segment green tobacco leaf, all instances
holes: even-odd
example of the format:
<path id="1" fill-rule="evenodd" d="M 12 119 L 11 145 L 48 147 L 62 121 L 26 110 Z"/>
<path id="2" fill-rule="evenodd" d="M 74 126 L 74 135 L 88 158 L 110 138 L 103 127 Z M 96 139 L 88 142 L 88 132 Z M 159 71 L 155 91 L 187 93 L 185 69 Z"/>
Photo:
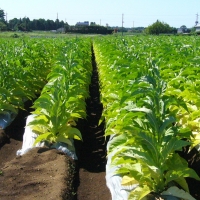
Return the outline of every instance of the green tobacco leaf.
<path id="1" fill-rule="evenodd" d="M 7 99 L 8 96 L 10 96 L 10 91 L 4 88 L 0 88 L 0 95 L 1 99 Z"/>
<path id="2" fill-rule="evenodd" d="M 71 117 L 74 118 L 85 118 L 81 115 L 80 114 L 80 113 L 71 113 Z"/>
<path id="3" fill-rule="evenodd" d="M 127 170 L 129 167 L 129 166 L 133 166 L 131 165 L 136 163 L 136 161 L 132 159 L 127 157 L 123 157 L 119 156 L 120 157 L 117 157 L 113 160 L 112 161 L 113 166 L 115 166 L 119 165 L 123 167 L 123 166 L 127 166 Z M 119 170 L 121 169 L 120 167 Z"/>
<path id="4" fill-rule="evenodd" d="M 171 127 L 173 123 L 176 122 L 176 119 L 172 116 L 168 117 L 163 121 L 163 122 L 160 128 L 159 129 L 159 133 L 162 134 L 165 129 L 168 129 L 166 128 L 170 125 Z"/>
<path id="5" fill-rule="evenodd" d="M 24 105 L 23 98 L 23 97 L 14 96 L 14 95 L 10 97 L 8 97 L 8 101 L 17 107 L 22 108 L 22 110 Z"/>
<path id="6" fill-rule="evenodd" d="M 99 120 L 98 125 L 99 127 L 104 121 L 105 123 L 105 116 L 101 115 L 101 116 Z"/>
<path id="7" fill-rule="evenodd" d="M 122 153 L 130 149 L 130 147 L 122 145 L 117 148 L 114 148 L 112 152 L 109 151 L 109 148 L 108 150 L 108 154 L 112 153 L 112 157 L 111 162 L 114 163 L 115 163 L 115 159 L 118 159 L 120 157 L 127 157 L 129 159 L 134 159 L 132 160 L 136 159 L 132 156 L 134 155 L 129 155 L 128 153 L 128 156 L 127 156 L 123 154 Z"/>
<path id="8" fill-rule="evenodd" d="M 153 134 L 146 132 L 141 132 L 135 137 L 140 138 L 141 142 L 141 144 L 145 150 L 149 155 L 155 162 L 155 163 L 159 163 L 159 152 L 157 148 L 158 145 L 157 142 L 156 138 L 153 135 Z"/>
<path id="9" fill-rule="evenodd" d="M 185 179 L 186 178 L 178 178 L 174 180 L 174 181 L 180 185 L 183 189 L 189 193 L 189 190 L 188 185 Z"/>
<path id="10" fill-rule="evenodd" d="M 37 143 L 42 142 L 46 140 L 52 142 L 53 140 L 53 134 L 50 132 L 46 132 L 48 133 L 44 133 L 38 136 L 35 141 L 33 145 L 34 147 Z"/>
<path id="11" fill-rule="evenodd" d="M 43 126 L 47 126 L 47 120 L 44 118 L 38 118 L 40 119 L 36 118 L 32 121 L 30 122 L 29 122 L 28 126 L 39 126 L 39 125 Z"/>
<path id="12" fill-rule="evenodd" d="M 198 134 L 193 134 L 190 139 L 192 144 L 191 143 L 190 150 L 195 147 L 195 146 L 200 144 L 200 133 L 196 133 Z"/>
<path id="13" fill-rule="evenodd" d="M 51 106 L 53 106 L 53 101 L 51 104 L 50 97 L 50 96 L 46 94 L 45 96 L 43 95 L 38 98 L 34 103 L 33 107 L 35 108 L 40 107 L 38 108 L 42 108 L 46 110 L 50 110 Z"/>
<path id="14" fill-rule="evenodd" d="M 173 153 L 175 154 L 169 155 L 169 158 L 166 162 L 166 166 L 167 165 L 169 169 L 174 170 L 176 170 L 178 168 L 186 168 L 188 167 L 188 163 L 184 158 L 180 157 L 178 153 Z"/>
<path id="15" fill-rule="evenodd" d="M 124 186 L 130 186 L 136 184 L 138 184 L 138 181 L 134 179 L 134 178 L 130 176 L 124 175 L 122 179 L 121 185 Z"/>
<path id="16" fill-rule="evenodd" d="M 59 134 L 57 138 L 56 136 L 55 142 L 62 142 L 67 144 L 71 146 L 73 145 L 70 139 L 67 139 L 69 138 L 64 136 L 66 135 L 60 134 Z"/>
<path id="17" fill-rule="evenodd" d="M 1 102 L 0 100 L 0 110 L 6 111 L 10 111 L 16 114 L 18 113 L 18 108 L 15 106 L 11 104 L 6 102 Z"/>
<path id="18" fill-rule="evenodd" d="M 191 137 L 192 133 L 191 129 L 189 127 L 185 127 L 185 128 L 180 127 L 179 134 L 180 132 L 181 138 L 188 138 L 189 139 Z"/>
<path id="19" fill-rule="evenodd" d="M 120 175 L 122 175 L 129 174 L 129 170 L 126 168 L 126 164 L 125 167 L 122 167 L 115 171 L 115 174 Z M 116 166 L 115 163 L 114 166 Z M 123 164 L 122 162 L 121 164 Z"/>
<path id="20" fill-rule="evenodd" d="M 16 96 L 25 97 L 27 96 L 25 91 L 20 87 L 17 87 L 15 88 L 11 91 L 12 95 Z"/>
<path id="21" fill-rule="evenodd" d="M 158 123 L 156 119 L 156 117 L 152 111 L 153 110 L 151 110 L 147 108 L 143 107 L 144 108 L 135 108 L 130 110 L 130 111 L 135 112 L 143 112 L 147 114 L 147 119 L 148 117 L 149 123 L 152 125 L 150 126 L 154 128 L 157 133 L 159 129 L 158 127 Z"/>
<path id="22" fill-rule="evenodd" d="M 129 195 L 128 200 L 142 200 L 142 198 L 143 198 L 151 192 L 150 188 L 146 185 L 142 186 L 139 186 L 135 188 L 135 189 L 131 191 Z"/>
<path id="23" fill-rule="evenodd" d="M 121 153 L 121 155 L 129 157 L 135 159 L 139 160 L 141 164 L 142 163 L 144 165 L 155 166 L 157 165 L 151 156 L 150 157 L 148 152 L 142 152 L 135 149 L 133 149 L 130 147 L 129 146 L 128 150 L 124 151 L 126 152 Z"/>
<path id="24" fill-rule="evenodd" d="M 141 131 L 145 131 L 149 129 L 148 128 L 147 120 L 143 119 L 140 119 L 138 115 L 138 118 L 134 119 L 133 118 L 132 132 L 131 132 L 134 136 L 136 133 L 136 137 L 138 133 L 139 134 Z"/>
<path id="25" fill-rule="evenodd" d="M 178 179 L 179 182 L 180 178 L 183 178 L 188 177 L 193 178 L 197 180 L 200 180 L 199 176 L 197 174 L 193 169 L 187 168 L 183 168 L 181 169 L 182 168 L 175 170 L 170 170 L 166 173 L 165 178 L 166 176 L 166 183 L 168 183 L 172 181 L 176 181 Z"/>
<path id="26" fill-rule="evenodd" d="M 79 140 L 82 140 L 82 136 L 80 131 L 76 128 L 71 127 L 66 125 L 67 126 L 63 126 L 59 131 L 59 133 L 65 135 L 65 137 L 71 138 Z"/>
<path id="27" fill-rule="evenodd" d="M 133 164 L 129 163 L 131 164 L 126 164 L 126 168 L 130 171 L 139 173 L 141 177 L 142 175 L 143 177 L 142 169 L 142 165 L 139 163 L 131 163 Z"/>
<path id="28" fill-rule="evenodd" d="M 69 103 L 74 103 L 75 102 L 76 103 L 77 102 L 77 98 L 75 97 L 68 97 L 70 98 L 66 101 Z"/>
<path id="29" fill-rule="evenodd" d="M 115 148 L 121 146 L 119 145 L 124 145 L 126 143 L 127 139 L 127 138 L 125 134 L 122 134 L 118 135 L 113 137 L 113 138 L 109 143 L 109 151 L 111 151 Z"/>
<path id="30" fill-rule="evenodd" d="M 47 126 L 45 126 L 37 124 L 38 125 L 32 126 L 31 127 L 32 131 L 37 134 L 40 135 L 45 133 L 49 131 L 48 130 Z"/>
<path id="31" fill-rule="evenodd" d="M 183 149 L 181 148 L 190 144 L 189 142 L 182 140 L 177 139 L 179 138 L 174 137 L 172 138 L 170 138 L 172 139 L 168 141 L 167 144 L 165 144 L 162 150 L 162 156 L 164 160 L 166 160 L 168 156 L 172 153 L 173 153 L 178 150 L 179 150 Z"/>
<path id="32" fill-rule="evenodd" d="M 143 166 L 139 163 L 136 163 L 132 164 L 128 164 L 124 165 L 124 168 L 127 168 L 129 171 L 129 176 L 132 177 L 139 182 L 141 182 L 142 177 L 143 178 L 147 178 L 146 175 L 147 174 L 144 174 L 142 170 L 143 170 Z"/>

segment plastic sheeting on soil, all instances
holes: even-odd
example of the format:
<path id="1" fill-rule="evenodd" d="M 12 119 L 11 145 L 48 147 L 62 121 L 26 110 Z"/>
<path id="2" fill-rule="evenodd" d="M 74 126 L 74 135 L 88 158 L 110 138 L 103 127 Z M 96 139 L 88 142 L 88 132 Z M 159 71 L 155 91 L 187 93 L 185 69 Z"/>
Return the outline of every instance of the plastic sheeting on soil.
<path id="1" fill-rule="evenodd" d="M 128 192 L 134 189 L 139 185 L 137 184 L 136 184 L 128 186 L 123 186 L 121 185 L 122 177 L 119 177 L 121 176 L 115 174 L 116 170 L 121 166 L 111 166 L 111 161 L 113 154 L 114 153 L 109 153 L 107 157 L 106 172 L 106 184 L 110 191 L 112 198 L 112 200 L 127 200 L 130 192 Z M 112 135 L 109 140 L 107 144 L 107 152 L 108 150 L 110 145 L 110 141 L 113 139 L 114 135 Z"/>
<path id="2" fill-rule="evenodd" d="M 3 130 L 4 129 L 11 124 L 11 123 L 15 118 L 17 116 L 17 112 L 16 114 L 9 111 L 3 111 L 5 112 L 1 112 L 0 115 L 0 128 L 1 126 Z"/>
<path id="3" fill-rule="evenodd" d="M 30 122 L 34 120 L 35 115 L 30 115 L 27 117 L 25 131 L 23 136 L 23 140 L 22 149 L 18 150 L 16 153 L 17 156 L 22 155 L 26 153 L 33 148 L 34 148 L 33 145 L 37 137 L 37 134 L 34 133 L 30 127 L 31 126 L 27 126 L 29 123 Z M 49 148 L 54 148 L 59 150 L 63 152 L 72 158 L 72 159 L 77 160 L 77 157 L 75 152 L 70 150 L 69 149 L 67 144 L 60 142 L 54 144 Z M 43 142 L 41 143 L 37 143 L 35 147 L 42 147 L 46 144 Z M 72 145 L 73 143 L 73 139 L 71 139 Z"/>
<path id="4" fill-rule="evenodd" d="M 115 174 L 116 170 L 120 168 L 120 166 L 112 166 L 111 163 L 112 158 L 115 152 L 114 151 L 107 155 L 106 174 L 106 184 L 110 191 L 111 192 L 112 200 L 128 200 L 128 197 L 130 193 L 130 191 L 134 190 L 138 185 L 139 184 L 135 184 L 128 186 L 123 186 L 121 185 L 122 177 L 119 177 L 121 176 Z M 168 190 L 163 192 L 161 197 L 167 200 L 180 200 L 180 198 L 184 200 L 195 200 L 190 194 L 184 191 L 179 189 L 176 187 L 170 187 Z M 111 142 L 111 141 L 115 136 L 114 134 L 112 135 L 111 135 L 109 140 L 107 144 L 107 153 Z"/>

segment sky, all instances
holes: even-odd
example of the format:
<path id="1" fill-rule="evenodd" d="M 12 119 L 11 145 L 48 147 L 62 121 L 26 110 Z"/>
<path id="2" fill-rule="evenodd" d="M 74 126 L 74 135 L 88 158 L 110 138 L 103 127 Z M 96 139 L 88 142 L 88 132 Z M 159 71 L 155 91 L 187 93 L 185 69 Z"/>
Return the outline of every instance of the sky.
<path id="1" fill-rule="evenodd" d="M 70 25 L 74 25 L 78 22 L 89 21 L 101 25 L 106 26 L 107 23 L 110 26 L 116 26 L 121 27 L 123 22 L 123 27 L 146 27 L 152 24 L 158 20 L 168 24 L 172 27 L 178 28 L 185 24 L 188 28 L 192 28 L 195 24 L 197 15 L 199 12 L 199 22 L 200 20 L 200 0 L 97 0 L 28 0 L 0 0 L 0 7 L 7 15 L 7 20 L 18 18 L 29 17 L 30 20 L 42 18 L 46 20 L 49 19 L 54 21 L 58 18 L 60 21 L 62 20 Z"/>

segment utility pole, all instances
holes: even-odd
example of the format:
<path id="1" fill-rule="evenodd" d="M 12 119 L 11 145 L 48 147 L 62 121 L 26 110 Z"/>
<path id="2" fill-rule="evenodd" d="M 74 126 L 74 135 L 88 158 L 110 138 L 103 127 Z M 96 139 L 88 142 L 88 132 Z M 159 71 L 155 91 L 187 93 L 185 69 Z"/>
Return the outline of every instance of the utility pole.
<path id="1" fill-rule="evenodd" d="M 58 26 L 58 14 L 57 12 L 57 16 L 56 25 L 56 29 L 60 28 Z"/>
<path id="2" fill-rule="evenodd" d="M 133 22 L 133 32 L 134 30 L 134 20 Z"/>
<path id="3" fill-rule="evenodd" d="M 196 17 L 195 25 L 199 24 L 198 23 L 198 16 L 199 16 L 197 12 Z"/>
<path id="4" fill-rule="evenodd" d="M 26 20 L 26 16 L 24 17 L 25 23 L 25 31 L 27 31 L 27 27 Z"/>
<path id="5" fill-rule="evenodd" d="M 100 27 L 101 25 L 101 18 L 100 20 Z"/>
<path id="6" fill-rule="evenodd" d="M 7 12 L 6 14 L 6 24 L 7 22 Z"/>
<path id="7" fill-rule="evenodd" d="M 123 34 L 123 30 L 124 18 L 124 14 L 122 14 L 122 36 Z"/>

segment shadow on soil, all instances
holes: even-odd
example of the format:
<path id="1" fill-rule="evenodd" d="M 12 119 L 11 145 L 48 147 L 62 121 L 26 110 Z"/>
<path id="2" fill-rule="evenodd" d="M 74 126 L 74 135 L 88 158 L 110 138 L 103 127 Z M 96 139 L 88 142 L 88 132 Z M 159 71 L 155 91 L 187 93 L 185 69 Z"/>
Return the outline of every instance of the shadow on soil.
<path id="1" fill-rule="evenodd" d="M 99 126 L 99 119 L 101 118 L 103 107 L 100 101 L 99 82 L 98 74 L 94 55 L 93 53 L 92 57 L 93 71 L 91 79 L 91 83 L 89 89 L 90 94 L 90 98 L 86 100 L 87 112 L 87 119 L 80 119 L 77 124 L 77 127 L 80 131 L 82 135 L 83 141 L 75 141 L 75 148 L 77 151 L 78 160 L 77 165 L 77 172 L 81 168 L 88 172 L 95 173 L 105 172 L 105 168 L 107 160 L 106 159 L 106 147 L 107 141 L 104 135 L 104 130 L 105 124 L 103 121 Z M 77 174 L 77 189 L 79 185 L 79 174 Z"/>

